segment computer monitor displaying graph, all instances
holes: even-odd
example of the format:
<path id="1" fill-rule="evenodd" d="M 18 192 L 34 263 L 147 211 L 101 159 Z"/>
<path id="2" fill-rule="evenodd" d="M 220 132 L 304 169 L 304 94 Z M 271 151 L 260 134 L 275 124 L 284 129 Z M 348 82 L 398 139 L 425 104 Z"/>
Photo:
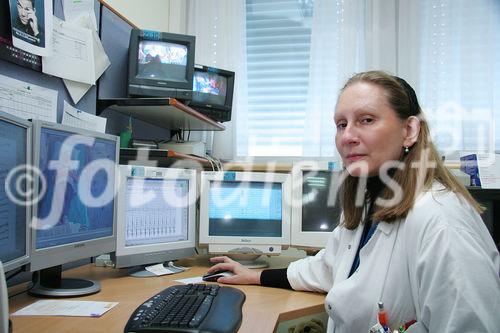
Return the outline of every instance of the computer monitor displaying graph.
<path id="1" fill-rule="evenodd" d="M 249 172 L 202 172 L 201 177 L 199 243 L 208 245 L 208 253 L 221 254 L 226 254 L 251 266 L 259 266 L 264 263 L 253 263 L 255 259 L 261 255 L 280 255 L 282 245 L 289 245 L 290 237 L 290 216 L 291 178 L 290 174 Z"/>
<path id="2" fill-rule="evenodd" d="M 292 194 L 293 199 L 291 237 L 291 245 L 297 247 L 312 248 L 316 249 L 325 247 L 329 236 L 333 230 L 339 223 L 342 209 L 340 201 L 340 193 L 339 191 L 343 178 L 341 170 L 333 170 L 332 164 L 324 161 L 315 161 L 311 163 L 301 163 L 295 164 L 292 170 L 293 187 Z"/>
<path id="3" fill-rule="evenodd" d="M 193 256 L 195 252 L 196 207 L 197 192 L 196 181 L 196 170 L 123 165 L 120 168 L 120 185 L 117 200 L 118 204 L 117 219 L 117 245 L 114 257 L 115 267 L 119 268 L 136 266 L 132 276 L 139 277 L 156 276 L 147 270 L 143 270 L 144 266 Z"/>
<path id="4" fill-rule="evenodd" d="M 39 199 L 33 208 L 31 259 L 31 271 L 37 271 L 38 279 L 37 284 L 29 293 L 46 296 L 73 296 L 94 293 L 100 290 L 100 285 L 91 281 L 61 278 L 62 264 L 114 251 L 116 243 L 115 232 L 115 203 L 114 196 L 116 191 L 115 174 L 119 143 L 116 136 L 74 128 L 52 123 L 37 121 L 34 125 L 34 165 L 39 169 L 40 177 L 35 183 L 35 192 Z"/>
<path id="5" fill-rule="evenodd" d="M 31 218 L 30 200 L 32 185 L 30 181 L 31 174 L 27 166 L 31 164 L 31 123 L 0 111 L 0 229 L 0 260 L 3 264 L 5 271 L 10 271 L 21 267 L 29 263 L 29 222 Z"/>

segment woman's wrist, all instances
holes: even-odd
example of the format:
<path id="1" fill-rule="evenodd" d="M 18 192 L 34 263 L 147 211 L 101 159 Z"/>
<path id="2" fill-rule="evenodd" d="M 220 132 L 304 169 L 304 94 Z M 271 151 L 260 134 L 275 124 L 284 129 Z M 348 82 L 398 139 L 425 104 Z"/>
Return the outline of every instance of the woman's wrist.
<path id="1" fill-rule="evenodd" d="M 258 271 L 257 273 L 256 271 L 253 279 L 252 284 L 259 285 L 261 285 L 261 280 L 260 280 L 262 272 L 263 271 Z"/>

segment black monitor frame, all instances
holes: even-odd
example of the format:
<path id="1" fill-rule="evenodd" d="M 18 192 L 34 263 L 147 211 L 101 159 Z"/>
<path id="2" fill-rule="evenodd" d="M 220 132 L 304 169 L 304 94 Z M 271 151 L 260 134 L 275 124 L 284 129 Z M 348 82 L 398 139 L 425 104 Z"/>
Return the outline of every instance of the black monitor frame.
<path id="1" fill-rule="evenodd" d="M 189 104 L 190 107 L 199 112 L 210 117 L 216 121 L 221 122 L 231 121 L 232 106 L 234 90 L 235 76 L 235 72 L 226 70 L 197 64 L 194 68 L 194 72 L 211 73 L 225 77 L 227 81 L 227 87 L 224 105 L 210 104 L 196 99 L 199 96 L 206 95 L 206 93 L 196 92 L 193 87 L 193 94 L 191 102 Z M 194 79 L 194 73 L 193 74 L 193 81 Z"/>
<path id="2" fill-rule="evenodd" d="M 135 29 L 131 31 L 129 47 L 128 79 L 127 92 L 128 96 L 141 97 L 168 97 L 177 98 L 183 100 L 190 100 L 192 91 L 195 53 L 195 36 L 177 34 L 147 30 Z M 187 55 L 186 74 L 185 81 L 164 80 L 140 78 L 136 76 L 138 68 L 138 57 L 139 45 L 141 41 L 152 41 L 172 43 L 186 46 L 188 51 Z"/>

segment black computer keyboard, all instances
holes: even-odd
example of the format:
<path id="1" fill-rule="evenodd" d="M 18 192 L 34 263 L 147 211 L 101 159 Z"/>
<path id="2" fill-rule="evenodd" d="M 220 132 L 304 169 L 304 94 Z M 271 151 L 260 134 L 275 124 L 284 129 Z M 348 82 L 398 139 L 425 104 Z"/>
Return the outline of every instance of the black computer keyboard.
<path id="1" fill-rule="evenodd" d="M 242 307 L 246 295 L 236 288 L 228 287 L 221 287 L 215 284 L 189 284 L 171 286 L 150 298 L 136 309 L 125 326 L 125 333 L 138 332 L 185 332 L 228 333 L 236 332 L 241 325 L 242 315 Z"/>

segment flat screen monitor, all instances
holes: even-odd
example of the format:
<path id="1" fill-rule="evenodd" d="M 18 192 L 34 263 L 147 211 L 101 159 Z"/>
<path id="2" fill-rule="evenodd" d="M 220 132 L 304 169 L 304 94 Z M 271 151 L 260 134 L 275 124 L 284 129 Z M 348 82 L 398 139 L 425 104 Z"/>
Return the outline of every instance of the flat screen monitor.
<path id="1" fill-rule="evenodd" d="M 195 51 L 195 36 L 175 34 L 148 30 L 133 29 L 130 36 L 129 51 L 128 78 L 128 95 L 140 97 L 171 97 L 183 100 L 190 100 L 192 95 L 193 75 Z"/>
<path id="2" fill-rule="evenodd" d="M 219 122 L 231 121 L 231 114 L 234 88 L 235 76 L 234 72 L 216 68 L 199 65 L 195 65 L 193 83 L 193 95 L 189 106 L 197 111 L 210 117 Z"/>
<path id="3" fill-rule="evenodd" d="M 30 292 L 35 295 L 52 296 L 72 296 L 98 292 L 100 288 L 98 284 L 90 281 L 71 279 L 61 279 L 62 264 L 114 251 L 116 243 L 115 224 L 115 202 L 114 197 L 116 190 L 115 177 L 119 146 L 119 142 L 116 136 L 74 128 L 52 123 L 37 121 L 34 125 L 34 166 L 38 168 L 40 177 L 35 183 L 35 194 L 40 198 L 33 208 L 31 256 L 31 272 L 39 271 L 37 284 Z"/>
<path id="4" fill-rule="evenodd" d="M 225 254 L 250 266 L 260 266 L 265 263 L 253 261 L 261 255 L 280 255 L 282 245 L 289 245 L 290 239 L 290 216 L 291 178 L 290 174 L 249 172 L 201 172 L 199 244 L 208 244 L 208 253 L 219 254 Z"/>
<path id="5" fill-rule="evenodd" d="M 328 162 L 314 162 L 314 166 L 303 164 L 294 165 L 292 172 L 292 198 L 293 206 L 292 211 L 291 246 L 317 249 L 325 247 L 328 239 L 332 231 L 339 223 L 342 209 L 339 190 L 343 179 L 342 172 L 333 170 L 328 167 Z"/>
<path id="6" fill-rule="evenodd" d="M 195 254 L 196 204 L 197 197 L 196 176 L 196 170 L 123 165 L 120 168 L 120 185 L 117 200 L 117 245 L 114 257 L 115 267 L 119 268 L 137 266 L 132 275 L 136 277 L 156 276 L 143 268 L 146 265 L 160 263 L 190 257 Z"/>
<path id="7" fill-rule="evenodd" d="M 27 166 L 31 164 L 31 123 L 6 113 L 0 112 L 0 157 L 0 202 L 0 259 L 6 272 L 22 267 L 29 262 L 29 223 L 31 218 L 30 199 L 30 191 L 32 190 L 31 175 Z"/>

